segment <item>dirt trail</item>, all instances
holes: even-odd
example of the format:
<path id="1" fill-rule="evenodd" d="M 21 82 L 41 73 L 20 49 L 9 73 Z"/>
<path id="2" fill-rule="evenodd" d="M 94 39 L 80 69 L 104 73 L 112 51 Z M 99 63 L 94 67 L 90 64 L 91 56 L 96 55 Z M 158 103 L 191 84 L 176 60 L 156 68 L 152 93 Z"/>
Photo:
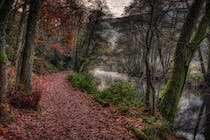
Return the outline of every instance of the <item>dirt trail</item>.
<path id="1" fill-rule="evenodd" d="M 68 72 L 62 72 L 38 78 L 35 80 L 36 86 L 42 89 L 42 93 L 41 106 L 42 106 L 40 115 L 38 116 L 36 112 L 23 110 L 17 110 L 15 117 L 18 119 L 12 123 L 8 127 L 8 132 L 4 134 L 8 139 L 23 140 L 64 140 L 129 140 L 136 139 L 134 135 L 128 127 L 127 129 L 126 123 L 122 121 L 112 114 L 109 110 L 105 109 L 100 105 L 94 101 L 84 93 L 74 89 L 70 86 L 68 81 L 66 79 Z"/>

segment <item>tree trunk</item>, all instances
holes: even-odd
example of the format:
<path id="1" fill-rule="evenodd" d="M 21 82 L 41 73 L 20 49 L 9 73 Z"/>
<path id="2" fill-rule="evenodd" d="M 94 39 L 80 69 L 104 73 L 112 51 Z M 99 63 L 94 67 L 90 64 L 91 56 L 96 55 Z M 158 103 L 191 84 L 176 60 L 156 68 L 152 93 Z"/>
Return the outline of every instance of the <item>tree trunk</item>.
<path id="1" fill-rule="evenodd" d="M 210 85 L 210 37 L 208 37 L 209 46 L 208 47 L 208 62 L 207 73 L 205 75 L 205 81 L 208 87 L 207 91 L 204 96 L 204 101 L 206 109 L 206 121 L 205 136 L 206 140 L 210 140 L 210 97 L 209 93 Z"/>
<path id="2" fill-rule="evenodd" d="M 204 79 L 205 78 L 206 70 L 205 71 L 204 61 L 202 53 L 200 46 L 198 49 L 199 59 L 200 59 L 201 71 L 203 75 Z"/>
<path id="3" fill-rule="evenodd" d="M 208 94 L 207 92 L 204 99 L 204 101 L 206 108 L 206 123 L 205 134 L 205 138 L 206 140 L 210 140 L 210 95 L 208 90 Z"/>
<path id="4" fill-rule="evenodd" d="M 195 52 L 198 48 L 200 43 L 204 38 L 206 33 L 206 30 L 210 21 L 210 11 L 209 2 L 210 0 L 208 0 L 207 7 L 205 14 L 202 19 L 200 23 L 196 33 L 191 41 L 189 40 L 192 38 L 193 32 L 195 28 L 196 22 L 198 19 L 198 17 L 205 0 L 194 0 L 188 14 L 182 29 L 182 31 L 179 38 L 175 52 L 174 58 L 174 62 L 171 75 L 164 89 L 161 94 L 160 110 L 163 116 L 167 118 L 171 123 L 174 119 L 178 104 L 181 94 L 186 78 L 188 70 L 189 65 Z"/>
<path id="5" fill-rule="evenodd" d="M 6 0 L 1 0 L 0 5 L 0 9 L 1 9 L 5 1 Z"/>
<path id="6" fill-rule="evenodd" d="M 21 57 L 23 58 L 19 58 L 23 61 L 19 64 L 21 64 L 20 75 L 20 79 L 18 83 L 19 85 L 23 85 L 24 89 L 26 92 L 30 92 L 32 88 L 32 72 L 34 55 L 35 45 L 35 38 L 37 26 L 37 22 L 39 17 L 39 14 L 41 7 L 42 0 L 31 0 L 30 3 L 30 9 L 27 24 L 26 34 L 25 41 L 25 45 L 22 52 Z"/>
<path id="7" fill-rule="evenodd" d="M 6 34 L 5 32 L 7 24 L 7 20 L 9 12 L 10 11 L 13 0 L 8 0 L 1 3 L 0 12 L 0 115 L 1 115 L 3 107 L 3 100 L 6 93 L 7 87 L 7 57 L 5 52 L 6 42 Z"/>
<path id="8" fill-rule="evenodd" d="M 205 106 L 205 105 L 206 104 L 202 103 L 198 116 L 198 117 L 195 128 L 193 135 L 194 135 L 193 140 L 197 139 L 196 138 L 197 133 L 199 129 L 200 124 L 202 117 Z"/>
<path id="9" fill-rule="evenodd" d="M 201 67 L 202 71 L 204 79 L 205 79 L 206 86 L 203 88 L 205 88 L 204 91 L 204 104 L 203 102 L 202 107 L 203 111 L 205 106 L 206 110 L 205 112 L 206 120 L 205 126 L 206 124 L 205 131 L 205 138 L 206 140 L 210 140 L 210 97 L 209 93 L 210 85 L 210 45 L 208 47 L 208 61 L 207 72 L 205 69 L 203 61 L 202 53 L 199 47 L 199 51 Z M 196 135 L 196 130 L 198 130 L 198 127 L 197 129 L 196 127 L 194 134 L 194 140 Z M 210 44 L 210 39 L 208 36 L 208 40 L 209 44 Z M 199 117 L 198 120 L 199 118 L 198 122 L 201 118 L 199 113 Z M 198 123 L 197 127 L 200 125 Z"/>
<path id="10" fill-rule="evenodd" d="M 210 72 L 210 37 L 208 35 L 208 39 L 207 37 L 209 45 L 208 46 L 208 61 L 207 72 Z M 210 28 L 210 27 L 209 26 L 209 28 Z"/>
<path id="11" fill-rule="evenodd" d="M 19 75 L 20 76 L 22 57 L 21 56 L 23 49 L 24 45 L 23 47 L 24 41 L 24 30 L 25 24 L 24 24 L 26 17 L 26 10 L 28 2 L 27 0 L 26 0 L 23 6 L 23 11 L 21 16 L 18 32 L 18 36 L 19 34 L 17 41 L 18 50 L 17 52 L 16 59 L 17 57 L 16 62 L 17 69 L 16 80 L 16 90 L 18 87 L 18 83 L 20 79 Z"/>

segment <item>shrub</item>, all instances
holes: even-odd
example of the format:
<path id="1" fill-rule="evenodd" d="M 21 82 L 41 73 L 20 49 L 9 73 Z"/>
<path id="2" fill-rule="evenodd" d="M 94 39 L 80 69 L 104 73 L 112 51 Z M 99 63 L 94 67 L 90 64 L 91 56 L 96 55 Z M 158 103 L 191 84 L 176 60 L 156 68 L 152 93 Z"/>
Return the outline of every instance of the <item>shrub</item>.
<path id="1" fill-rule="evenodd" d="M 38 106 L 41 99 L 41 93 L 38 91 L 34 91 L 30 94 L 27 94 L 21 91 L 14 91 L 11 96 L 10 99 L 11 106 L 12 105 L 16 107 L 22 108 L 33 109 L 37 109 Z"/>
<path id="2" fill-rule="evenodd" d="M 120 82 L 118 83 L 112 87 L 107 89 L 103 91 L 102 92 L 100 98 L 107 101 L 108 102 L 114 104 L 118 104 L 123 103 L 128 105 L 132 104 L 132 105 L 136 103 L 140 100 L 141 94 L 137 92 L 136 92 L 134 84 L 129 82 Z"/>
<path id="3" fill-rule="evenodd" d="M 122 113 L 126 113 L 129 111 L 129 107 L 139 107 L 143 105 L 142 100 L 142 95 L 135 90 L 135 87 L 133 83 L 129 82 L 119 82 L 114 86 L 105 90 L 100 93 L 95 93 L 97 94 L 92 95 L 92 97 L 103 105 L 106 106 L 111 105 L 115 105 L 118 107 L 118 111 L 119 111 Z"/>
<path id="4" fill-rule="evenodd" d="M 90 93 L 95 92 L 95 88 L 96 84 L 93 77 L 91 75 L 79 73 L 72 73 L 74 74 L 70 74 L 68 77 L 68 81 L 69 80 L 71 81 L 71 85 L 75 88 L 79 89 L 83 91 L 87 91 L 85 92 Z"/>
<path id="5" fill-rule="evenodd" d="M 110 88 L 103 90 L 105 91 L 100 92 L 96 92 L 96 84 L 93 77 L 87 74 L 75 73 L 68 75 L 68 80 L 70 80 L 73 87 L 87 92 L 93 99 L 97 101 L 105 107 L 112 105 L 114 105 L 117 107 L 116 111 L 122 113 L 126 113 L 130 112 L 130 108 L 132 107 L 132 109 L 136 110 L 135 106 L 136 107 L 138 108 L 140 107 L 144 107 L 144 105 L 142 101 L 142 94 L 138 93 L 135 88 L 135 86 L 133 83 L 129 82 L 119 82 L 114 85 Z"/>
<path id="6" fill-rule="evenodd" d="M 163 124 L 166 122 L 162 121 L 164 122 L 153 122 L 153 124 L 145 124 L 145 127 L 141 130 L 140 130 L 134 126 L 131 126 L 131 128 L 136 135 L 139 139 L 150 140 L 158 140 L 167 139 L 168 136 L 174 136 L 174 134 L 172 134 L 170 129 L 167 124 Z"/>

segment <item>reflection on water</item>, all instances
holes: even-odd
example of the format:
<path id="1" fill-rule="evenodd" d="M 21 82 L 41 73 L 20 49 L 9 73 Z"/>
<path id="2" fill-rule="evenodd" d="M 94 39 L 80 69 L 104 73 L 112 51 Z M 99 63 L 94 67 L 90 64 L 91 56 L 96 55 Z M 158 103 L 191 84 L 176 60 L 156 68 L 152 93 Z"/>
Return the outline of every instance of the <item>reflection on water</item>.
<path id="1" fill-rule="evenodd" d="M 193 138 L 193 132 L 196 126 L 196 122 L 198 118 L 198 113 L 199 115 L 200 108 L 202 104 L 202 100 L 198 97 L 192 94 L 189 94 L 190 91 L 186 91 L 188 92 L 188 96 L 187 97 L 184 93 L 180 100 L 178 110 L 175 121 L 174 126 L 176 130 L 177 128 L 179 134 L 186 136 L 187 139 L 192 140 Z M 198 133 L 196 137 L 196 140 L 204 140 L 204 138 L 202 134 L 204 133 L 204 122 L 205 118 L 203 117 L 202 117 Z"/>

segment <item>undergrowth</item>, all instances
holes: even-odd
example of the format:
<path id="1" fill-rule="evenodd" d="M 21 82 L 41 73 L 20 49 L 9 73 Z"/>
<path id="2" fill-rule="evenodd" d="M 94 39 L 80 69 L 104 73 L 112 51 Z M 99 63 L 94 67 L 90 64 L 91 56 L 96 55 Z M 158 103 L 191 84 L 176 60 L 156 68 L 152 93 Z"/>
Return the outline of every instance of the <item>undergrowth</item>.
<path id="1" fill-rule="evenodd" d="M 85 74 L 77 73 L 73 73 L 68 76 L 68 80 L 70 80 L 73 87 L 81 90 L 86 92 L 95 100 L 101 104 L 105 107 L 113 105 L 117 108 L 116 112 L 124 113 L 128 113 L 129 112 L 131 107 L 133 108 L 136 107 L 144 107 L 144 105 L 142 102 L 142 94 L 137 92 L 133 83 L 129 82 L 119 82 L 110 88 L 106 89 L 103 91 L 102 92 L 96 91 L 96 82 L 95 82 L 93 77 L 89 75 Z"/>
<path id="2" fill-rule="evenodd" d="M 159 140 L 168 139 L 167 136 L 172 136 L 174 135 L 171 130 L 171 126 L 170 123 L 163 119 L 160 115 L 157 117 L 155 117 L 150 114 L 144 112 L 145 108 L 145 104 L 143 102 L 143 97 L 141 93 L 137 92 L 134 84 L 130 82 L 119 82 L 114 85 L 111 87 L 100 92 L 96 90 L 96 83 L 94 80 L 94 78 L 89 75 L 85 74 L 77 73 L 73 73 L 68 76 L 68 80 L 70 80 L 73 87 L 79 89 L 88 93 L 90 97 L 91 97 L 105 107 L 109 107 L 110 106 L 115 108 L 114 112 L 118 113 L 125 114 L 125 117 L 131 118 L 135 120 L 137 118 L 141 118 L 142 122 L 144 125 L 143 129 L 141 129 L 137 127 L 133 124 L 129 124 L 129 121 L 128 123 L 133 131 L 140 140 Z"/>
<path id="3" fill-rule="evenodd" d="M 132 108 L 137 107 L 137 108 L 141 107 L 144 108 L 144 104 L 142 102 L 142 94 L 138 93 L 135 89 L 135 87 L 133 83 L 129 82 L 120 82 L 110 88 L 103 90 L 105 91 L 95 93 L 91 95 L 91 97 L 102 104 L 102 105 L 107 106 L 113 105 L 117 107 L 117 111 L 121 113 L 126 113 L 130 112 L 131 106 Z"/>
<path id="4" fill-rule="evenodd" d="M 15 107 L 20 108 L 31 109 L 36 110 L 38 111 L 40 107 L 41 93 L 39 90 L 34 90 L 29 94 L 30 93 L 26 93 L 22 90 L 14 90 L 13 92 L 12 90 L 9 96 L 10 104 Z"/>
<path id="5" fill-rule="evenodd" d="M 93 77 L 87 74 L 76 73 L 72 73 L 74 74 L 70 74 L 68 77 L 68 81 L 69 80 L 71 81 L 71 85 L 75 88 L 79 89 L 83 91 L 86 91 L 88 93 L 94 92 L 95 90 L 96 83 L 95 82 Z"/>

